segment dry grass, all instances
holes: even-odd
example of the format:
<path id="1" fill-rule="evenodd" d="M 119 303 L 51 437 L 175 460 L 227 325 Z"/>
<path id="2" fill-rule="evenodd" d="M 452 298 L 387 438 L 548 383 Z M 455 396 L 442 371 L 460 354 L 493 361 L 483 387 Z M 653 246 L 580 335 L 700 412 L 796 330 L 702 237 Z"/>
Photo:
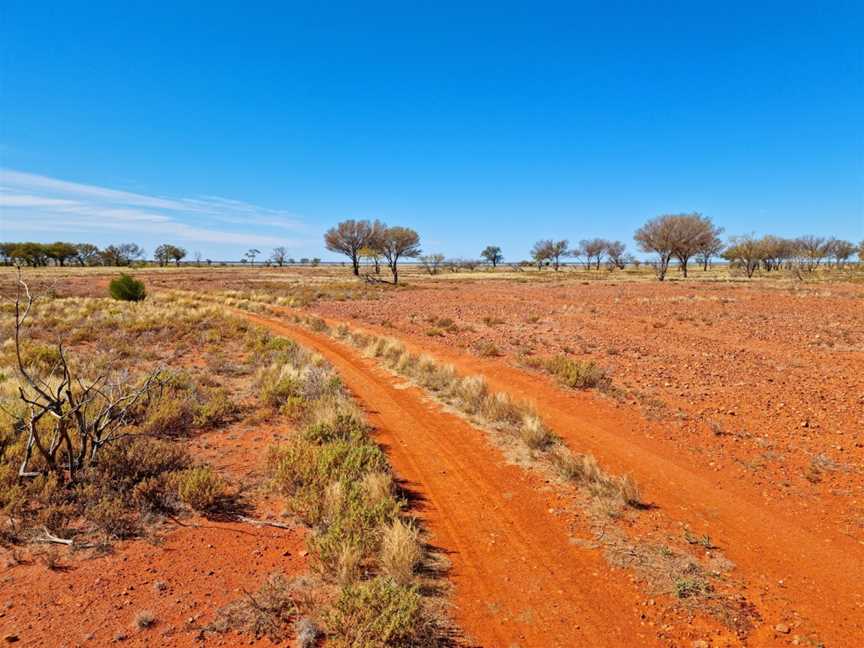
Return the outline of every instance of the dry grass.
<path id="1" fill-rule="evenodd" d="M 409 585 L 413 580 L 414 572 L 423 557 L 423 552 L 419 537 L 419 531 L 413 524 L 400 519 L 396 519 L 382 529 L 382 544 L 380 561 L 382 572 L 401 585 Z"/>
<path id="2" fill-rule="evenodd" d="M 156 618 L 152 611 L 148 610 L 141 610 L 135 615 L 134 622 L 134 626 L 142 630 L 150 628 L 155 624 Z"/>
<path id="3" fill-rule="evenodd" d="M 475 421 L 505 435 L 509 439 L 517 441 L 527 449 L 537 465 L 549 465 L 567 480 L 585 488 L 593 497 L 604 500 L 606 509 L 616 515 L 621 506 L 641 507 L 641 495 L 633 479 L 628 476 L 618 477 L 606 474 L 591 455 L 575 455 L 564 446 L 529 405 L 515 401 L 504 392 L 492 392 L 482 376 L 460 376 L 453 366 L 439 363 L 429 355 L 412 353 L 398 340 L 353 331 L 343 324 L 334 332 L 336 337 L 362 350 L 365 355 L 377 359 L 392 371 L 409 378 L 432 393 L 435 397 L 470 417 Z M 566 359 L 554 361 L 559 372 L 575 386 L 600 386 L 606 376 L 595 366 Z"/>

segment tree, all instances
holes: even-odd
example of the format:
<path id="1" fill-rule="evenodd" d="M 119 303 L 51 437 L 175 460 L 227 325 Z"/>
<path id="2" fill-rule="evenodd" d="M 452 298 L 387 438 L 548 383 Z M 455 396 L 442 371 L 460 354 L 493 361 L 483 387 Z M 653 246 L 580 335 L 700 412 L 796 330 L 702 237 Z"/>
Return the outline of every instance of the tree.
<path id="1" fill-rule="evenodd" d="M 377 231 L 373 231 L 373 227 L 368 220 L 356 221 L 352 219 L 341 222 L 326 232 L 324 236 L 325 246 L 327 250 L 347 255 L 351 259 L 354 276 L 359 276 L 359 254 L 361 249 L 382 243 L 383 233 L 390 229 L 376 221 Z M 376 236 L 379 240 L 373 240 Z"/>
<path id="2" fill-rule="evenodd" d="M 623 269 L 625 268 L 628 260 L 625 254 L 626 247 L 625 244 L 619 241 L 606 241 L 605 251 L 608 257 L 610 267 L 614 268 Z"/>
<path id="3" fill-rule="evenodd" d="M 691 258 L 700 252 L 704 247 L 709 246 L 722 230 L 715 227 L 709 218 L 703 216 L 699 213 L 695 212 L 687 214 L 672 215 L 675 233 L 675 240 L 673 255 L 677 260 L 685 278 L 688 276 L 688 263 Z"/>
<path id="4" fill-rule="evenodd" d="M 481 253 L 481 257 L 491 264 L 493 269 L 495 269 L 499 263 L 503 261 L 504 259 L 501 248 L 497 246 L 493 246 L 489 245 Z"/>
<path id="5" fill-rule="evenodd" d="M 359 258 L 363 259 L 367 259 L 372 262 L 375 274 L 380 274 L 380 265 L 381 253 L 380 248 L 367 245 L 359 250 L 358 253 Z"/>
<path id="6" fill-rule="evenodd" d="M 55 242 L 55 243 L 45 246 L 45 252 L 48 257 L 54 260 L 56 264 L 62 267 L 65 266 L 66 261 L 75 257 L 77 252 L 76 246 L 74 244 L 65 242 Z"/>
<path id="7" fill-rule="evenodd" d="M 125 243 L 118 245 L 110 245 L 103 250 L 101 254 L 103 264 L 111 266 L 127 266 L 144 256 L 144 250 L 136 244 L 132 243 Z"/>
<path id="8" fill-rule="evenodd" d="M 642 252 L 655 253 L 659 256 L 655 265 L 657 276 L 660 281 L 664 280 L 672 257 L 679 259 L 686 278 L 687 261 L 694 255 L 709 230 L 710 221 L 695 213 L 693 214 L 670 214 L 662 215 L 650 220 L 637 230 L 633 237 Z"/>
<path id="9" fill-rule="evenodd" d="M 195 261 L 196 266 L 200 268 L 201 261 L 203 256 L 201 252 L 196 250 L 193 254 L 193 257 Z"/>
<path id="10" fill-rule="evenodd" d="M 180 261 L 187 256 L 187 252 L 184 248 L 175 246 L 171 246 L 170 257 L 175 261 L 175 266 L 179 267 Z"/>
<path id="11" fill-rule="evenodd" d="M 828 254 L 834 259 L 835 264 L 838 268 L 842 267 L 855 252 L 857 247 L 849 241 L 832 238 L 828 243 Z"/>
<path id="12" fill-rule="evenodd" d="M 799 237 L 795 241 L 800 261 L 807 270 L 812 272 L 828 254 L 828 247 L 826 239 L 810 235 Z"/>
<path id="13" fill-rule="evenodd" d="M 287 255 L 287 248 L 283 246 L 279 246 L 274 248 L 271 256 L 271 260 L 280 267 L 283 267 L 286 261 Z"/>
<path id="14" fill-rule="evenodd" d="M 156 247 L 154 251 L 153 256 L 154 260 L 158 263 L 160 267 L 164 267 L 167 264 L 170 257 L 169 249 L 171 246 L 167 244 L 163 244 Z"/>
<path id="15" fill-rule="evenodd" d="M 76 259 L 81 266 L 92 265 L 97 262 L 100 254 L 100 250 L 96 245 L 87 243 L 76 244 Z"/>
<path id="16" fill-rule="evenodd" d="M 443 254 L 435 253 L 436 254 L 425 255 L 420 257 L 420 260 L 425 270 L 431 275 L 437 275 L 444 261 L 445 257 Z"/>
<path id="17" fill-rule="evenodd" d="M 862 240 L 859 244 L 858 249 L 858 253 L 859 261 L 863 263 L 864 263 L 864 240 Z"/>
<path id="18" fill-rule="evenodd" d="M 254 266 L 256 255 L 260 254 L 260 250 L 252 248 L 247 251 L 243 256 L 250 261 L 252 266 Z"/>
<path id="19" fill-rule="evenodd" d="M 707 272 L 711 259 L 717 257 L 723 251 L 724 244 L 719 235 L 723 232 L 723 228 L 712 228 L 712 232 L 710 234 L 706 232 L 702 239 L 699 241 L 696 257 L 698 262 L 702 264 L 703 270 Z"/>
<path id="20" fill-rule="evenodd" d="M 15 244 L 11 251 L 11 258 L 19 265 L 25 265 L 33 267 L 46 266 L 49 258 L 44 245 L 33 242 L 24 242 Z"/>
<path id="21" fill-rule="evenodd" d="M 599 270 L 603 256 L 608 245 L 608 241 L 598 238 L 580 241 L 579 246 L 577 249 L 578 253 L 573 256 L 585 256 L 587 261 L 587 267 L 589 270 L 592 266 Z"/>
<path id="22" fill-rule="evenodd" d="M 385 228 L 381 235 L 381 248 L 382 254 L 387 261 L 392 274 L 394 284 L 398 284 L 398 262 L 401 257 L 415 258 L 420 255 L 420 238 L 417 232 L 409 228 L 398 226 Z"/>
<path id="23" fill-rule="evenodd" d="M 10 265 L 13 257 L 12 254 L 17 244 L 12 242 L 0 242 L 0 260 L 2 260 L 3 265 Z"/>
<path id="24" fill-rule="evenodd" d="M 550 240 L 540 240 L 535 243 L 531 250 L 531 258 L 537 266 L 538 270 L 542 270 L 543 265 L 548 262 L 551 256 L 551 247 L 553 242 Z"/>
<path id="25" fill-rule="evenodd" d="M 723 252 L 721 256 L 729 261 L 732 266 L 741 268 L 745 273 L 748 278 L 751 278 L 762 261 L 764 257 L 764 249 L 763 242 L 750 235 L 744 236 L 735 236 L 730 238 L 729 244 Z"/>
<path id="26" fill-rule="evenodd" d="M 159 264 L 159 265 L 164 267 L 170 260 L 174 261 L 176 266 L 179 266 L 179 262 L 188 254 L 184 248 L 175 246 L 171 244 L 163 244 L 154 249 L 154 258 Z"/>

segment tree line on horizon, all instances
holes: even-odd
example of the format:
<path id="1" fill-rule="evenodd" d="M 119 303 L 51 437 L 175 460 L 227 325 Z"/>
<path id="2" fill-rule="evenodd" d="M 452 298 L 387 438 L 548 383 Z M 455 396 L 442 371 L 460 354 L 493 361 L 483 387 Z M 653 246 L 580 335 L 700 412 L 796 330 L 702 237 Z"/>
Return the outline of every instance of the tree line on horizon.
<path id="1" fill-rule="evenodd" d="M 62 267 L 73 265 L 82 267 L 89 266 L 108 266 L 125 267 L 148 262 L 144 249 L 134 243 L 125 243 L 107 246 L 102 249 L 92 243 L 80 243 L 60 242 L 50 243 L 28 242 L 0 242 L 0 264 L 36 267 L 45 267 L 52 265 Z M 174 263 L 178 267 L 188 255 L 187 251 L 182 247 L 167 243 L 157 246 L 153 254 L 153 262 L 161 267 Z M 266 263 L 280 266 L 298 263 L 295 259 L 289 257 L 287 247 L 276 247 Z M 255 260 L 262 251 L 250 248 L 240 259 L 239 263 L 255 265 Z M 215 263 L 210 259 L 203 259 L 200 252 L 193 252 L 193 258 L 196 265 L 205 263 L 209 266 Z M 320 258 L 311 258 L 302 257 L 298 262 L 304 265 L 316 265 L 321 262 Z"/>
<path id="2" fill-rule="evenodd" d="M 639 251 L 654 255 L 648 262 L 660 281 L 664 280 L 673 261 L 686 278 L 692 260 L 707 270 L 713 259 L 721 258 L 750 278 L 759 269 L 769 272 L 785 268 L 811 272 L 823 264 L 844 267 L 855 253 L 864 263 L 864 240 L 857 244 L 832 237 L 804 236 L 792 239 L 769 235 L 758 237 L 751 235 L 731 236 L 725 242 L 720 238 L 724 230 L 702 214 L 694 213 L 661 215 L 648 221 L 633 234 Z M 385 265 L 397 284 L 399 262 L 416 258 L 429 274 L 436 274 L 443 268 L 472 270 L 485 263 L 494 269 L 506 259 L 500 246 L 490 245 L 481 251 L 479 259 L 448 259 L 442 254 L 422 254 L 419 233 L 408 227 L 387 225 L 379 221 L 348 219 L 330 228 L 323 237 L 326 249 L 346 256 L 350 259 L 353 275 L 359 276 L 361 262 L 367 261 L 378 276 Z M 102 249 L 91 243 L 73 243 L 1 242 L 0 263 L 33 266 L 129 266 L 143 262 L 146 252 L 134 242 L 110 245 Z M 571 246 L 567 239 L 545 239 L 537 241 L 531 249 L 530 258 L 510 265 L 515 269 L 534 264 L 540 270 L 548 266 L 557 271 L 571 257 L 590 270 L 623 269 L 629 265 L 638 266 L 643 262 L 629 253 L 622 241 L 595 238 L 582 240 Z M 152 261 L 161 266 L 180 265 L 187 256 L 185 248 L 167 243 L 155 248 Z M 296 263 L 285 246 L 277 246 L 264 264 L 280 266 Z M 249 249 L 239 262 L 254 266 L 261 250 Z M 300 258 L 302 265 L 319 265 L 320 259 Z M 194 252 L 195 265 L 201 265 L 201 253 Z"/>

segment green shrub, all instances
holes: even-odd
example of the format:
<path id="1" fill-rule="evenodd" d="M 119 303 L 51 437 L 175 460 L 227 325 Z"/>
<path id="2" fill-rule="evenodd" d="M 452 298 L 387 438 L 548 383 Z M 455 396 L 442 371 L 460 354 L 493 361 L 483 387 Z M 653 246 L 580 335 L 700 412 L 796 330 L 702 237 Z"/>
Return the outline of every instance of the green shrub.
<path id="1" fill-rule="evenodd" d="M 302 434 L 306 440 L 322 444 L 339 440 L 343 441 L 362 440 L 367 433 L 367 426 L 353 415 L 346 413 L 338 413 L 329 420 L 321 421 L 308 425 Z"/>
<path id="2" fill-rule="evenodd" d="M 138 530 L 137 518 L 119 497 L 105 496 L 94 505 L 85 509 L 85 517 L 107 536 L 120 539 L 134 536 Z"/>
<path id="3" fill-rule="evenodd" d="M 605 371 L 592 361 L 587 362 L 575 360 L 562 355 L 558 355 L 545 361 L 545 368 L 567 386 L 574 389 L 603 388 L 608 386 L 610 381 Z"/>
<path id="4" fill-rule="evenodd" d="M 227 494 L 227 486 L 224 480 L 208 466 L 202 466 L 189 469 L 180 474 L 178 478 L 178 493 L 181 501 L 198 511 L 212 511 L 218 509 L 223 504 Z"/>
<path id="5" fill-rule="evenodd" d="M 338 599 L 325 616 L 333 646 L 348 648 L 374 648 L 434 645 L 431 622 L 423 609 L 421 595 L 416 586 L 400 586 L 387 577 L 377 577 L 369 581 L 344 587 Z"/>
<path id="6" fill-rule="evenodd" d="M 146 412 L 146 417 L 141 426 L 141 432 L 147 435 L 166 437 L 178 437 L 184 435 L 189 429 L 194 421 L 195 417 L 192 404 L 188 397 L 164 397 L 151 403 Z"/>
<path id="7" fill-rule="evenodd" d="M 333 482 L 345 483 L 360 482 L 367 473 L 387 471 L 387 458 L 378 447 L 367 440 L 357 441 L 336 440 L 325 445 L 319 445 L 304 439 L 298 438 L 273 451 L 270 458 L 271 473 L 277 486 L 286 497 L 289 508 L 310 524 L 315 524 L 322 520 L 325 490 Z"/>
<path id="8" fill-rule="evenodd" d="M 137 437 L 131 440 L 123 440 L 106 446 L 99 455 L 99 461 L 95 467 L 94 482 L 104 484 L 119 493 L 131 493 L 138 484 L 150 479 L 158 478 L 164 474 L 180 471 L 189 467 L 191 459 L 187 451 L 177 444 L 161 440 L 144 437 Z"/>
<path id="9" fill-rule="evenodd" d="M 207 394 L 206 399 L 198 408 L 193 420 L 197 426 L 208 428 L 217 426 L 237 415 L 240 408 L 231 398 L 230 392 L 225 388 L 220 387 L 212 390 Z"/>
<path id="10" fill-rule="evenodd" d="M 112 298 L 123 301 L 142 301 L 146 295 L 146 290 L 143 282 L 135 279 L 129 275 L 124 273 L 118 278 L 111 281 L 109 285 L 109 291 Z"/>

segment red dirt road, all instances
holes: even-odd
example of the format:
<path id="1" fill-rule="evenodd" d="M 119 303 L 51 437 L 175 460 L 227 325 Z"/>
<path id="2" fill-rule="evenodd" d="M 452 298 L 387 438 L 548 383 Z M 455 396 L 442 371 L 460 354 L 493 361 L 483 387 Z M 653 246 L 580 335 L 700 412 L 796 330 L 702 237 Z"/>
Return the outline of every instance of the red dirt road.
<path id="1" fill-rule="evenodd" d="M 591 452 L 611 472 L 633 474 L 647 498 L 669 520 L 687 523 L 696 534 L 707 534 L 737 566 L 736 577 L 744 578 L 748 586 L 747 597 L 756 604 L 766 623 L 750 636 L 755 645 L 786 643 L 792 637 L 778 637 L 773 627 L 778 624 L 790 625 L 793 633 L 816 634 L 829 646 L 859 646 L 864 632 L 864 544 L 805 513 L 792 517 L 745 481 L 730 481 L 722 474 L 697 462 L 664 440 L 658 424 L 646 421 L 635 411 L 588 392 L 577 392 L 560 388 L 548 378 L 516 368 L 499 359 L 484 359 L 448 348 L 444 344 L 422 341 L 384 328 L 347 322 L 353 328 L 402 340 L 411 351 L 421 351 L 468 374 L 483 375 L 493 389 L 533 403 L 546 423 L 576 452 Z M 635 429 L 648 429 L 646 434 L 633 434 Z M 344 322 L 328 319 L 334 325 Z"/>
<path id="2" fill-rule="evenodd" d="M 471 640 L 486 647 L 668 645 L 671 628 L 665 630 L 666 642 L 641 605 L 645 599 L 624 572 L 611 569 L 597 551 L 578 547 L 571 539 L 566 518 L 549 512 L 567 507 L 562 497 L 546 487 L 541 477 L 506 463 L 480 430 L 430 402 L 420 390 L 406 385 L 344 345 L 301 327 L 265 317 L 245 314 L 251 321 L 318 351 L 330 362 L 365 409 L 377 432 L 376 439 L 385 445 L 397 475 L 424 500 L 420 513 L 436 544 L 446 552 L 453 568 L 448 576 L 455 585 L 453 617 Z M 678 638 L 697 638 L 711 632 L 702 624 L 676 633 Z"/>

